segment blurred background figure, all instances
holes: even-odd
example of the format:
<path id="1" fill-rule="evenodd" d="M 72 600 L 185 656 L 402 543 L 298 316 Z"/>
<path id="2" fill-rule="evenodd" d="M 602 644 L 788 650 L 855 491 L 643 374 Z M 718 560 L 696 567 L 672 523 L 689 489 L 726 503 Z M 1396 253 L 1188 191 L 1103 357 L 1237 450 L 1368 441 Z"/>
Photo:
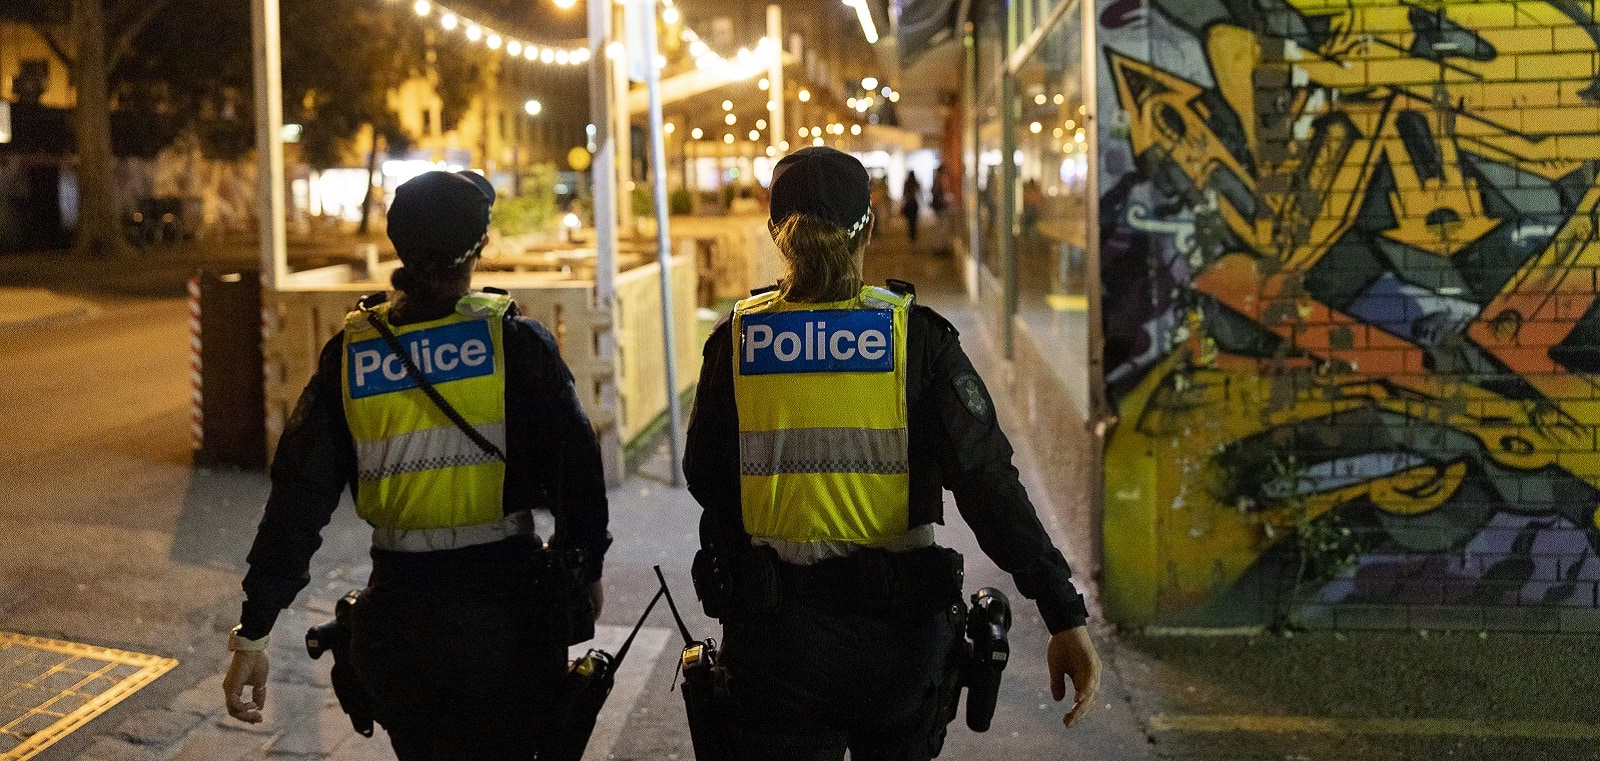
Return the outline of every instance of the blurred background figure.
<path id="1" fill-rule="evenodd" d="M 907 222 L 908 236 L 911 242 L 916 243 L 918 235 L 918 225 L 920 213 L 922 187 L 914 172 L 908 172 L 902 191 L 902 207 L 901 211 Z"/>

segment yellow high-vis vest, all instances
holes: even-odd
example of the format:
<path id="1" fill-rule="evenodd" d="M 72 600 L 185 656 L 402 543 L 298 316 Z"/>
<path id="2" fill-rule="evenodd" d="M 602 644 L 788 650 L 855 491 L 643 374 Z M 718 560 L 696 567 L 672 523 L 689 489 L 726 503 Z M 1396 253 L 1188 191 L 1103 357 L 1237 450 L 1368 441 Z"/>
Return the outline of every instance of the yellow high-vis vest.
<path id="1" fill-rule="evenodd" d="M 364 314 L 358 310 L 347 316 L 342 369 L 344 408 L 357 455 L 357 511 L 361 518 L 381 530 L 454 529 L 502 522 L 505 464 L 478 446 L 429 399 Z M 509 296 L 474 291 L 460 300 L 455 313 L 434 321 L 391 327 L 403 347 L 435 388 L 477 432 L 504 452 L 506 444 L 505 373 L 503 318 L 512 303 Z M 387 320 L 387 303 L 373 309 Z"/>
<path id="2" fill-rule="evenodd" d="M 907 326 L 912 297 L 869 285 L 854 299 L 830 303 L 790 303 L 774 291 L 740 301 L 733 312 L 734 387 L 739 423 L 743 525 L 752 537 L 805 543 L 823 541 L 870 545 L 888 543 L 907 532 L 909 507 L 909 457 L 906 376 Z"/>

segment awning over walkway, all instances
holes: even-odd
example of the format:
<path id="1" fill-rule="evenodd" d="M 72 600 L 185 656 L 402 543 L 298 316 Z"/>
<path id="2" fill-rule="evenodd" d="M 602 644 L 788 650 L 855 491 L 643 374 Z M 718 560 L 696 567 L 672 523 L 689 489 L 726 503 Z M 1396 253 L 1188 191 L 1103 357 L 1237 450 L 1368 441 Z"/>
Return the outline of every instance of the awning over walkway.
<path id="1" fill-rule="evenodd" d="M 961 20 L 966 3 L 961 0 L 909 0 L 902 9 L 899 17 L 898 40 L 901 68 L 906 68 L 931 49 L 958 37 Z"/>

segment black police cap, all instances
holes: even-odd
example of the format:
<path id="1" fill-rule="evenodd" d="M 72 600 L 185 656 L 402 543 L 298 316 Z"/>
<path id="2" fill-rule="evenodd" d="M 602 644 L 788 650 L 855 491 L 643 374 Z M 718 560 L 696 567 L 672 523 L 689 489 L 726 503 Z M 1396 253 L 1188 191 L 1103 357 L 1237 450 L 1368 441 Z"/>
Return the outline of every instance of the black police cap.
<path id="1" fill-rule="evenodd" d="M 870 178 L 864 166 L 853 156 L 828 147 L 808 147 L 787 155 L 775 166 L 770 189 L 770 221 L 778 223 L 797 213 L 812 216 L 838 225 L 855 234 L 870 220 Z"/>
<path id="2" fill-rule="evenodd" d="M 387 233 L 404 266 L 427 270 L 448 269 L 462 264 L 479 252 L 481 242 L 488 228 L 495 192 L 488 180 L 474 172 L 429 171 L 409 180 L 398 187 L 387 215 L 388 225 Z"/>

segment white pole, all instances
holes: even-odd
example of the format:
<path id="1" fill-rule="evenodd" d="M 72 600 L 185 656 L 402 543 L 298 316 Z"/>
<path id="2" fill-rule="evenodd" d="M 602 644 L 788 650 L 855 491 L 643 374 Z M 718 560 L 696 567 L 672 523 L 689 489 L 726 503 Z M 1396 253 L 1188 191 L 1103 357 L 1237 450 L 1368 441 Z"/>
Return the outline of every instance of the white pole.
<path id="1" fill-rule="evenodd" d="M 781 150 L 780 143 L 787 140 L 787 130 L 785 118 L 785 87 L 783 62 L 784 48 L 781 5 L 773 4 L 767 6 L 767 35 L 773 42 L 774 53 L 769 67 L 768 76 L 769 88 L 767 94 L 771 107 L 769 111 L 769 144 L 776 150 Z"/>
<path id="2" fill-rule="evenodd" d="M 255 102 L 255 123 L 258 175 L 258 208 L 260 239 L 259 246 L 262 284 L 267 291 L 276 290 L 287 278 L 285 226 L 285 200 L 282 131 L 282 77 L 279 0 L 252 0 L 252 29 Z"/>
<path id="3" fill-rule="evenodd" d="M 617 238 L 616 157 L 611 115 L 613 105 L 611 67 L 617 64 L 606 56 L 612 30 L 611 0 L 590 0 L 588 6 L 590 105 L 593 125 L 591 178 L 596 250 L 596 308 L 602 315 L 615 315 L 617 266 L 616 253 Z M 603 425 L 600 440 L 608 484 L 620 485 L 624 474 L 623 451 L 620 439 L 620 399 L 614 375 L 600 380 L 598 392 L 600 410 L 608 419 Z M 597 335 L 597 352 L 601 363 L 615 367 L 617 343 L 614 329 L 606 326 Z"/>
<path id="4" fill-rule="evenodd" d="M 649 153 L 656 221 L 666 379 L 672 485 L 681 487 L 684 483 L 681 463 L 680 440 L 683 433 L 677 381 L 675 322 L 672 295 L 671 244 L 670 240 L 665 148 L 659 72 L 655 64 L 658 46 L 656 27 L 656 0 L 643 0 L 635 10 L 641 18 L 635 20 L 644 31 L 644 68 L 648 94 L 650 143 Z"/>
<path id="5" fill-rule="evenodd" d="M 631 122 L 629 103 L 630 78 L 629 73 L 629 57 L 634 54 L 625 43 L 620 56 L 612 62 L 613 70 L 613 126 L 616 143 L 616 169 L 612 180 L 617 186 L 617 218 L 622 229 L 626 230 L 630 239 L 636 234 L 636 230 L 630 186 L 633 181 L 633 168 Z M 613 37 L 624 41 L 630 36 L 626 32 L 631 10 L 624 1 L 615 8 L 622 16 L 611 28 L 624 30 L 620 33 Z M 597 3 L 603 0 L 590 0 Z"/>

